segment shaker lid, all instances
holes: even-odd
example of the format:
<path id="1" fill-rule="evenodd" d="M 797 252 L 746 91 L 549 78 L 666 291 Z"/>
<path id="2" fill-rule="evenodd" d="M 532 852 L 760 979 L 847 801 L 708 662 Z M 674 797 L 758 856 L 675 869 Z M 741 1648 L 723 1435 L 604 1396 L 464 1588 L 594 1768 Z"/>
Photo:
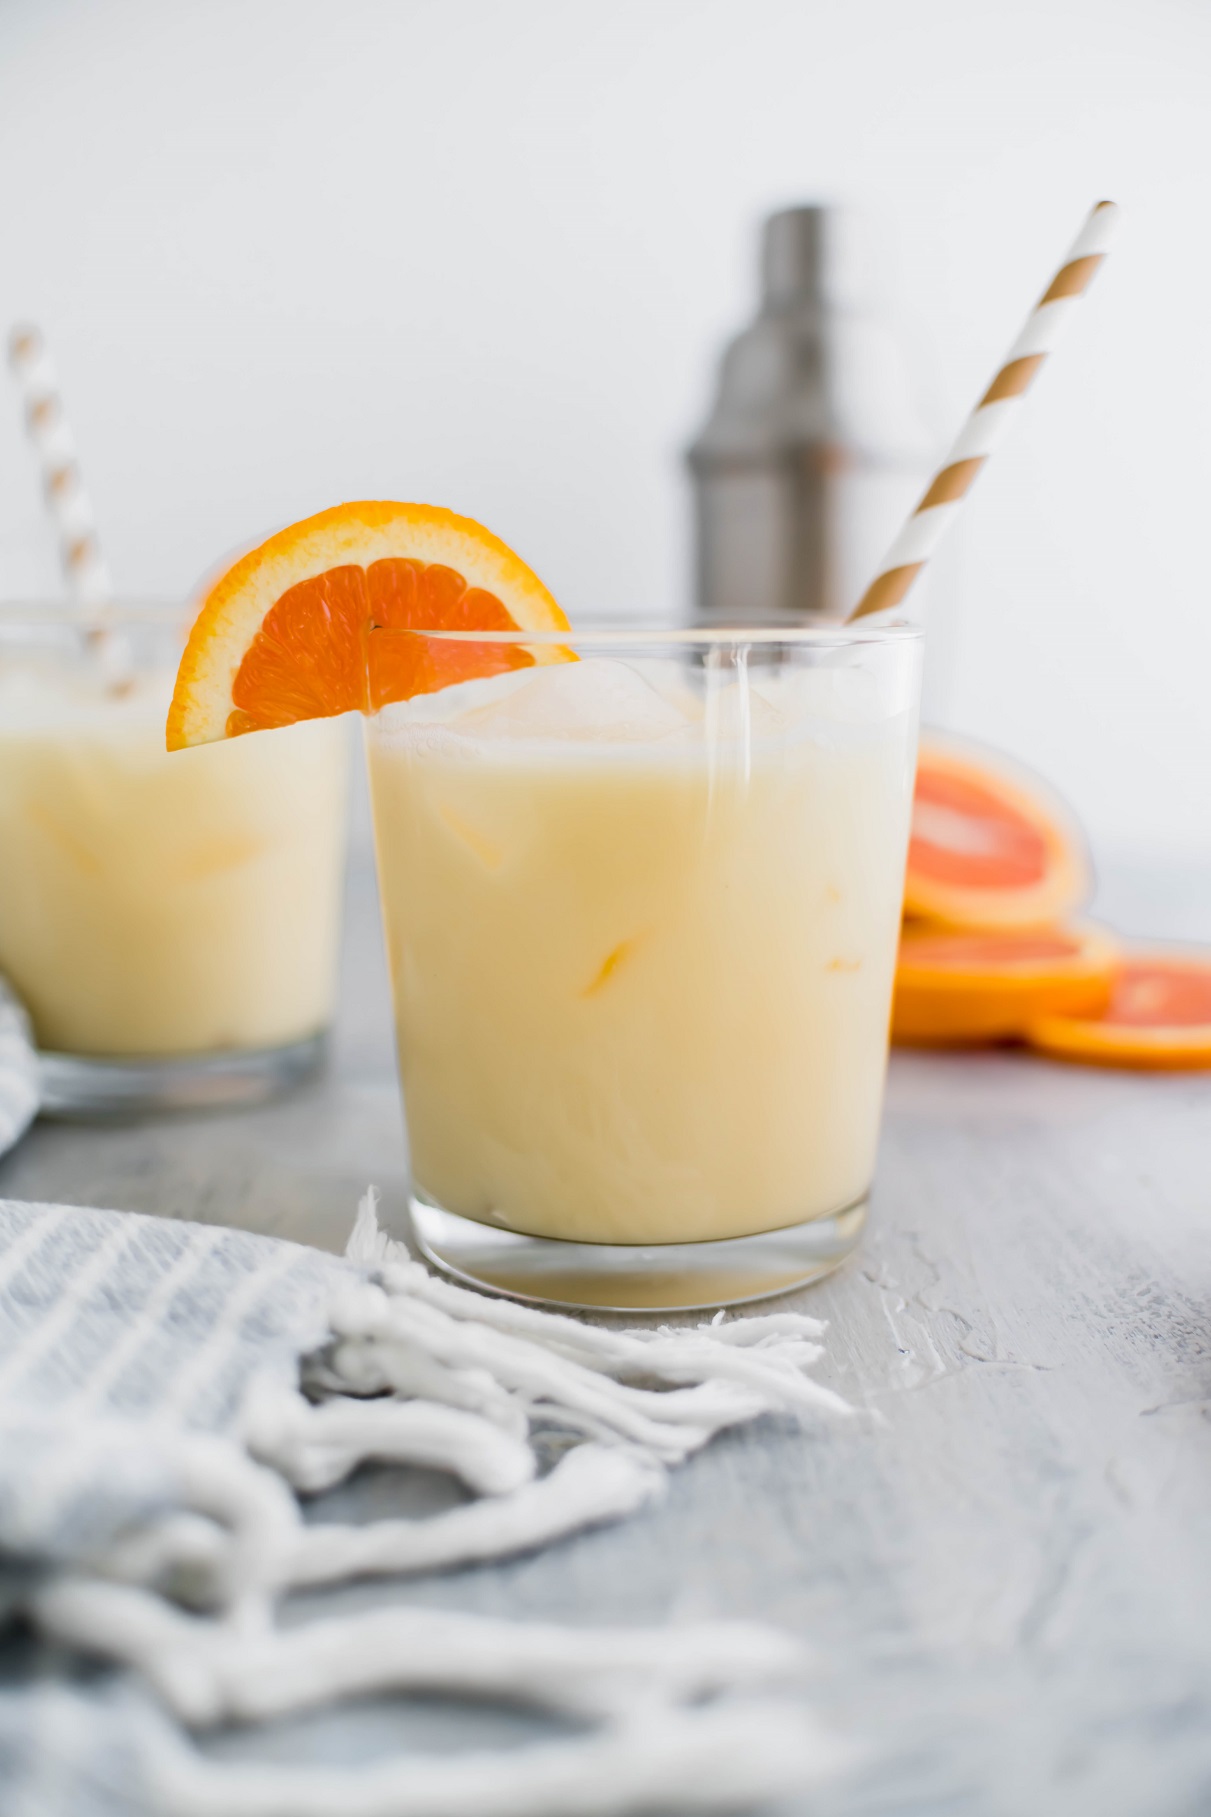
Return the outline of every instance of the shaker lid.
<path id="1" fill-rule="evenodd" d="M 934 441 L 922 422 L 912 374 L 894 322 L 870 298 L 879 294 L 869 222 L 860 212 L 815 203 L 783 208 L 765 219 L 761 243 L 762 304 L 757 317 L 729 344 L 722 362 L 714 406 L 687 454 L 692 467 L 704 470 L 713 462 L 765 465 L 811 450 L 830 461 L 885 468 L 914 467 L 928 461 Z"/>
<path id="2" fill-rule="evenodd" d="M 764 222 L 761 253 L 763 304 L 766 310 L 778 310 L 815 301 L 836 308 L 861 308 L 878 289 L 873 272 L 869 225 L 860 211 L 816 203 L 785 208 L 770 215 Z"/>
<path id="3" fill-rule="evenodd" d="M 761 259 L 763 298 L 766 306 L 776 307 L 798 301 L 817 292 L 823 267 L 825 229 L 824 210 L 817 206 L 804 206 L 782 210 L 768 217 L 764 225 Z"/>

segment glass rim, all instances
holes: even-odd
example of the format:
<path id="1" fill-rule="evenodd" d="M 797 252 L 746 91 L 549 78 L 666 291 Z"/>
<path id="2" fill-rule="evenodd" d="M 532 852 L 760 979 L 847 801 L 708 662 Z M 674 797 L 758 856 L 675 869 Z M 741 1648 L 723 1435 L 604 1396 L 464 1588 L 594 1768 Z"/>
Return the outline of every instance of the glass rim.
<path id="1" fill-rule="evenodd" d="M 538 647 L 593 646 L 609 649 L 668 647 L 677 649 L 744 646 L 830 648 L 918 642 L 923 638 L 923 627 L 908 621 L 805 624 L 766 623 L 709 625 L 617 620 L 561 628 L 463 629 L 371 625 L 374 637 L 423 636 L 453 643 Z M 100 625 L 178 624 L 195 614 L 197 601 L 150 597 L 118 598 L 104 605 L 81 605 L 70 600 L 33 597 L 0 599 L 0 630 L 10 627 L 91 630 Z"/>
<path id="2" fill-rule="evenodd" d="M 591 645 L 607 649 L 662 648 L 684 649 L 740 646 L 822 648 L 841 648 L 864 645 L 909 644 L 922 640 L 923 627 L 899 619 L 884 625 L 858 624 L 765 626 L 761 625 L 696 626 L 617 623 L 534 630 L 520 629 L 464 630 L 371 626 L 372 637 L 422 636 L 450 643 L 554 648 Z"/>

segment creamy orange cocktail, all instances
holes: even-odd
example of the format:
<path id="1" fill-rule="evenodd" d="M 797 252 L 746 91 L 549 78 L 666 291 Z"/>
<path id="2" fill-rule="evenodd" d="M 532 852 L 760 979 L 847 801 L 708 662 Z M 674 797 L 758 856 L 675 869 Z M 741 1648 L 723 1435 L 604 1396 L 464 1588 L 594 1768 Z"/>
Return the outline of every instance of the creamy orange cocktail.
<path id="1" fill-rule="evenodd" d="M 449 1212 L 540 1235 L 593 1243 L 664 1244 L 735 1237 L 835 1213 L 863 1198 L 873 1176 L 911 788 L 915 701 L 907 674 L 809 667 L 781 646 L 764 666 L 759 651 L 717 670 L 570 638 L 582 661 L 464 685 L 383 710 L 370 725 L 368 743 L 385 926 L 393 984 L 405 1109 L 417 1191 Z"/>
<path id="2" fill-rule="evenodd" d="M 66 625 L 57 644 L 50 609 L 44 626 L 33 612 L 24 628 L 9 614 L 0 643 L 0 968 L 26 1004 L 41 1048 L 74 1055 L 171 1059 L 225 1051 L 276 1048 L 315 1036 L 329 1021 L 333 1003 L 344 838 L 345 728 L 330 722 L 298 725 L 269 738 L 188 753 L 175 763 L 163 749 L 163 724 L 174 674 L 166 651 L 147 665 L 133 660 L 116 678 Z M 159 643 L 173 619 L 151 625 Z"/>
<path id="3" fill-rule="evenodd" d="M 167 728 L 170 750 L 355 710 L 366 719 L 381 887 L 414 1179 L 413 1227 L 424 1251 L 457 1274 L 534 1297 L 617 1305 L 698 1305 L 783 1290 L 832 1268 L 857 1240 L 874 1163 L 912 781 L 919 669 L 915 637 L 902 629 L 577 635 L 534 574 L 483 527 L 433 507 L 366 501 L 339 507 L 281 532 L 230 568 L 204 602 L 181 665 Z M 765 1243 L 750 1260 L 686 1277 L 688 1251 L 715 1251 Z M 596 1291 L 569 1273 L 589 1251 L 633 1270 Z"/>

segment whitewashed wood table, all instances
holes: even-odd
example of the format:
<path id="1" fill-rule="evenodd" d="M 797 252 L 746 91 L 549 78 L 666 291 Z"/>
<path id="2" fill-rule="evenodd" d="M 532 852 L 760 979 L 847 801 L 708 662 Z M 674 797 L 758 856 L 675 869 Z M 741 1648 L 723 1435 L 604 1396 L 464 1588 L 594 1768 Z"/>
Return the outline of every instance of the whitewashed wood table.
<path id="1" fill-rule="evenodd" d="M 1211 1075 L 1151 1078 L 1062 1068 L 1015 1056 L 895 1056 L 873 1222 L 859 1256 L 800 1302 L 830 1320 L 828 1378 L 869 1416 L 804 1434 L 773 1422 L 726 1438 L 680 1471 L 664 1506 L 531 1558 L 405 1586 L 369 1585 L 338 1593 L 343 1606 L 400 1599 L 573 1621 L 648 1621 L 714 1614 L 760 1617 L 792 1627 L 816 1648 L 815 1702 L 862 1751 L 852 1772 L 802 1808 L 829 1817 L 1202 1817 L 1211 1800 Z M 380 1185 L 388 1218 L 400 1214 L 405 1165 L 381 953 L 369 875 L 352 877 L 343 1017 L 331 1076 L 288 1101 L 256 1112 L 108 1128 L 41 1125 L 0 1166 L 0 1195 L 87 1202 L 241 1224 L 340 1249 L 366 1182 Z M 441 1748 L 533 1732 L 527 1718 L 380 1701 L 273 1732 L 270 1750 L 296 1758 L 361 1758 L 406 1737 Z M 1106 905 L 1122 925 L 1211 939 L 1211 886 L 1196 877 L 1166 885 L 1120 875 Z M 453 1493 L 439 1480 L 381 1472 L 342 1491 L 343 1505 L 430 1506 Z M 233 1753 L 250 1745 L 237 1734 L 214 1744 Z"/>

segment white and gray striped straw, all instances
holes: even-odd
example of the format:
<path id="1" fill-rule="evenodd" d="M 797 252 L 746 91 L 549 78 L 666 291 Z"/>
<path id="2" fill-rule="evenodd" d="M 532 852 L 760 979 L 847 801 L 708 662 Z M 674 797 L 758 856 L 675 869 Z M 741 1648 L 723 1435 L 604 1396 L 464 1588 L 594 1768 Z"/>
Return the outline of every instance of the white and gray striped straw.
<path id="1" fill-rule="evenodd" d="M 1009 425 L 1043 363 L 1055 346 L 1063 327 L 1103 262 L 1117 224 L 1119 211 L 1115 204 L 1104 200 L 1096 205 L 1065 259 L 1027 321 L 992 382 L 967 421 L 935 477 L 891 547 L 880 569 L 850 617 L 856 619 L 900 604 L 944 536 L 976 478 Z"/>
<path id="2" fill-rule="evenodd" d="M 55 368 L 39 328 L 24 324 L 13 329 L 9 338 L 9 362 L 22 396 L 26 428 L 38 459 L 47 504 L 59 538 L 60 556 L 71 596 L 78 606 L 102 609 L 111 602 L 113 588 L 98 538 L 92 506 L 81 475 L 74 439 L 62 405 Z"/>

